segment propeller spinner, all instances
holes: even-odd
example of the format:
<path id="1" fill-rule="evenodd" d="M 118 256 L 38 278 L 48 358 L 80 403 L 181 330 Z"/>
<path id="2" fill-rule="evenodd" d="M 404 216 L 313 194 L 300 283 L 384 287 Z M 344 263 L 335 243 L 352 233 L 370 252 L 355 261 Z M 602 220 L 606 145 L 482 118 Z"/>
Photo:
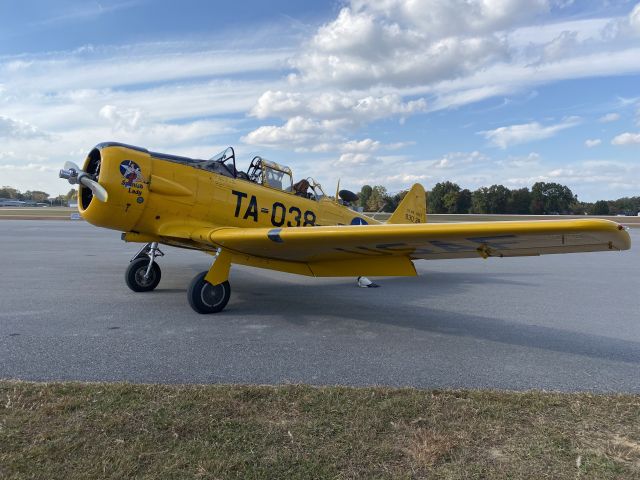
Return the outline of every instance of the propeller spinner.
<path id="1" fill-rule="evenodd" d="M 98 200 L 106 203 L 108 199 L 108 191 L 96 181 L 92 179 L 90 175 L 82 170 L 79 166 L 72 162 L 68 161 L 64 163 L 64 168 L 59 173 L 59 177 L 68 180 L 70 184 L 81 184 L 90 189 Z"/>

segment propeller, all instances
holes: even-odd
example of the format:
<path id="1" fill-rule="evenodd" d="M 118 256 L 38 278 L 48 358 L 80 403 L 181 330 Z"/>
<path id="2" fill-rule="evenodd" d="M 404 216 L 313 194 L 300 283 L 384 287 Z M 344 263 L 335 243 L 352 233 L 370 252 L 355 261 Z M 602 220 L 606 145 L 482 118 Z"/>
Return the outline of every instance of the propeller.
<path id="1" fill-rule="evenodd" d="M 59 177 L 68 180 L 70 184 L 81 184 L 90 189 L 96 198 L 102 202 L 106 202 L 108 198 L 108 191 L 96 181 L 92 179 L 90 175 L 82 170 L 80 167 L 73 162 L 68 161 L 64 163 L 64 168 L 59 173 Z"/>

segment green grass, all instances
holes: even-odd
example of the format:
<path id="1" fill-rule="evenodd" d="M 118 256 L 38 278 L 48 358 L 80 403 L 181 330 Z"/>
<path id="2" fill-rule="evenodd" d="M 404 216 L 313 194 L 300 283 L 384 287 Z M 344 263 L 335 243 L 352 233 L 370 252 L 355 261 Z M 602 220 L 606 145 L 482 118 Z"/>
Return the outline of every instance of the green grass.
<path id="1" fill-rule="evenodd" d="M 0 382 L 0 478 L 84 479 L 89 478 L 400 478 L 640 478 L 640 396 L 476 391 L 424 391 L 409 389 L 288 386 L 173 386 L 110 384 Z"/>

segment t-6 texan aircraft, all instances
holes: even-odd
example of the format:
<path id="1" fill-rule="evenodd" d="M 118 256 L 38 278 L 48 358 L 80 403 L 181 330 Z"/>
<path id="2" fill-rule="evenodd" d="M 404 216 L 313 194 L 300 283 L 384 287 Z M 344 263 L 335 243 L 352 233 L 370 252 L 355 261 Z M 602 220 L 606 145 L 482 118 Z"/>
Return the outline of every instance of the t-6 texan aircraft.
<path id="1" fill-rule="evenodd" d="M 597 219 L 439 224 L 426 222 L 426 201 L 424 188 L 418 183 L 413 186 L 386 223 L 381 223 L 348 207 L 358 196 L 344 189 L 334 198 L 327 197 L 319 184 L 310 178 L 293 183 L 291 169 L 255 156 L 246 172 L 237 169 L 234 150 L 230 148 L 206 161 L 158 153 L 119 143 L 101 143 L 89 152 L 82 169 L 71 162 L 66 163 L 59 176 L 79 186 L 79 212 L 83 218 L 94 225 L 121 231 L 123 241 L 144 243 L 125 271 L 126 284 L 136 293 L 154 290 L 160 281 L 161 271 L 156 260 L 162 254 L 159 244 L 204 251 L 214 257 L 211 268 L 195 277 L 188 288 L 188 302 L 197 313 L 216 313 L 224 309 L 230 297 L 229 272 L 232 263 L 310 276 L 416 276 L 413 260 L 530 256 L 561 253 L 626 250 L 630 248 L 630 237 L 622 226 L 610 221 Z"/>

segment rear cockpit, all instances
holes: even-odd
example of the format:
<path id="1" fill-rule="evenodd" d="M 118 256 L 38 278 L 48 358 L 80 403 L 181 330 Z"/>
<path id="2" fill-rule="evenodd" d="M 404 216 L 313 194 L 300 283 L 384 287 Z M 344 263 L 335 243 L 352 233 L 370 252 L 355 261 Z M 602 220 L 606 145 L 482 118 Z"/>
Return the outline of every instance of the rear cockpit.
<path id="1" fill-rule="evenodd" d="M 293 188 L 293 183 L 292 172 L 290 168 L 265 159 L 259 156 L 255 156 L 252 160 L 247 173 L 248 180 L 271 188 L 291 192 Z"/>

